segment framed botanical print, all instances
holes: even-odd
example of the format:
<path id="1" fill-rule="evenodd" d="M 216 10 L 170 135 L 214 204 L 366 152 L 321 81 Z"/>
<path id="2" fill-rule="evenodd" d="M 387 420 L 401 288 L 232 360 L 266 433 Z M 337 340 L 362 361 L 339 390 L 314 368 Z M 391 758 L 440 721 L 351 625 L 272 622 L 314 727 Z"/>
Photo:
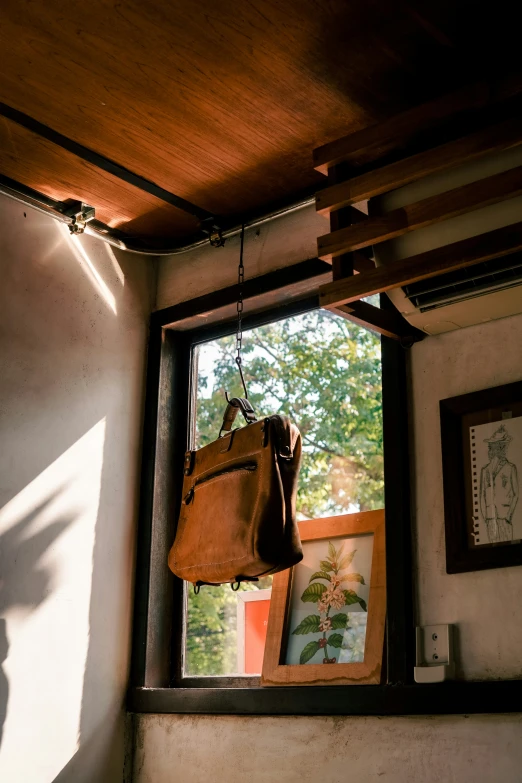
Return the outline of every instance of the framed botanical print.
<path id="1" fill-rule="evenodd" d="M 274 576 L 261 683 L 262 685 L 303 684 L 317 685 L 338 684 L 380 684 L 383 649 L 386 605 L 385 590 L 385 564 L 384 511 L 380 510 L 300 522 L 299 527 L 303 548 L 303 560 L 293 568 Z"/>
<path id="2" fill-rule="evenodd" d="M 520 481 L 522 477 L 522 381 L 440 401 L 446 544 L 446 571 L 453 573 L 522 564 L 522 500 L 520 496 Z"/>

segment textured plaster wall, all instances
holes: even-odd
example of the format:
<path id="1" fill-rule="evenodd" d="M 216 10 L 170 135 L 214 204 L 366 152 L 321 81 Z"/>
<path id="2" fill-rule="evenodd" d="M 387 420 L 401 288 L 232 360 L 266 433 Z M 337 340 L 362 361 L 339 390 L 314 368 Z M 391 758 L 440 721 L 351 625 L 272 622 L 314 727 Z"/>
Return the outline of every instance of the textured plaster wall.
<path id="1" fill-rule="evenodd" d="M 416 539 L 418 615 L 419 624 L 456 623 L 458 632 L 458 652 L 459 676 L 471 679 L 521 678 L 522 671 L 522 567 L 515 567 L 452 575 L 445 574 L 445 547 L 440 429 L 438 408 L 439 400 L 511 382 L 522 380 L 522 314 L 426 339 L 412 348 L 411 368 L 416 481 Z"/>
<path id="2" fill-rule="evenodd" d="M 249 279 L 317 256 L 317 236 L 328 231 L 328 223 L 323 216 L 317 214 L 313 205 L 254 229 L 246 230 L 244 249 L 245 279 Z M 227 239 L 224 247 L 212 248 L 207 244 L 193 251 L 160 259 L 158 266 L 158 280 L 156 310 L 235 284 L 237 280 L 237 268 L 240 250 L 240 237 Z"/>
<path id="3" fill-rule="evenodd" d="M 522 716 L 492 716 L 415 718 L 231 717 L 147 715 L 140 717 L 135 762 L 134 783 L 228 783 L 232 781 L 249 781 L 253 783 L 410 783 L 519 783 L 522 779 Z"/>
<path id="4" fill-rule="evenodd" d="M 123 777 L 123 699 L 127 687 L 139 454 L 147 326 L 153 282 L 151 263 L 135 256 L 114 255 L 106 246 L 89 238 L 73 240 L 55 221 L 33 212 L 4 197 L 0 201 L 0 781 L 6 783 L 115 783 Z"/>

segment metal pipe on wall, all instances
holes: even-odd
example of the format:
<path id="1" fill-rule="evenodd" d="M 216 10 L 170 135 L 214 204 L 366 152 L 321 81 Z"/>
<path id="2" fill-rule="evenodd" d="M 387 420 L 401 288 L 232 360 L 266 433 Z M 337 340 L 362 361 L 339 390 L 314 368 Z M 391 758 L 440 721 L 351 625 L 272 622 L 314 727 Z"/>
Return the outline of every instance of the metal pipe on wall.
<path id="1" fill-rule="evenodd" d="M 150 256 L 166 256 L 182 254 L 210 244 L 208 236 L 184 245 L 175 242 L 171 247 L 153 247 L 142 243 L 138 240 L 133 239 L 97 220 L 90 220 L 85 227 L 85 233 L 95 238 L 99 239 L 116 248 L 132 253 Z M 74 219 L 63 213 L 63 203 L 53 200 L 39 192 L 7 178 L 0 176 L 0 193 L 19 202 L 28 207 L 68 225 L 73 225 Z M 251 219 L 245 222 L 245 229 L 249 230 L 263 225 L 284 216 L 308 207 L 315 203 L 315 196 L 308 196 L 288 205 Z M 241 224 L 222 231 L 221 236 L 224 241 L 240 234 L 241 230 Z"/>

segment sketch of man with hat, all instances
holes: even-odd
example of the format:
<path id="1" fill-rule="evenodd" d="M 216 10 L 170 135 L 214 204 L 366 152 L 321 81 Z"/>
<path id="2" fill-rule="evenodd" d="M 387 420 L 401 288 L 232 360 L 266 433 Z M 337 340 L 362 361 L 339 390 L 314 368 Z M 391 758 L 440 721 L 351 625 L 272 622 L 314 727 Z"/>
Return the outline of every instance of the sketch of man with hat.
<path id="1" fill-rule="evenodd" d="M 489 542 L 496 543 L 513 540 L 513 529 L 512 520 L 518 500 L 519 492 L 517 470 L 516 465 L 507 460 L 506 453 L 509 444 L 512 439 L 503 423 L 490 438 L 483 439 L 488 445 L 488 454 L 489 462 L 481 468 L 480 483 L 480 509 L 486 524 Z"/>

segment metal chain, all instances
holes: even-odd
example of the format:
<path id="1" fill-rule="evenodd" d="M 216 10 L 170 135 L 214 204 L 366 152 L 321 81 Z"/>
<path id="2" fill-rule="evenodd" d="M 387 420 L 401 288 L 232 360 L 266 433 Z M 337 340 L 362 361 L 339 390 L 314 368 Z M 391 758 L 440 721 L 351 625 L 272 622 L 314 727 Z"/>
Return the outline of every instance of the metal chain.
<path id="1" fill-rule="evenodd" d="M 237 313 L 237 321 L 236 344 L 237 355 L 235 360 L 239 371 L 246 399 L 248 399 L 248 394 L 242 368 L 242 360 L 241 356 L 243 332 L 242 331 L 243 301 L 244 266 L 243 261 L 244 239 L 245 225 L 242 223 L 241 234 L 240 257 L 238 269 L 238 290 Z"/>

